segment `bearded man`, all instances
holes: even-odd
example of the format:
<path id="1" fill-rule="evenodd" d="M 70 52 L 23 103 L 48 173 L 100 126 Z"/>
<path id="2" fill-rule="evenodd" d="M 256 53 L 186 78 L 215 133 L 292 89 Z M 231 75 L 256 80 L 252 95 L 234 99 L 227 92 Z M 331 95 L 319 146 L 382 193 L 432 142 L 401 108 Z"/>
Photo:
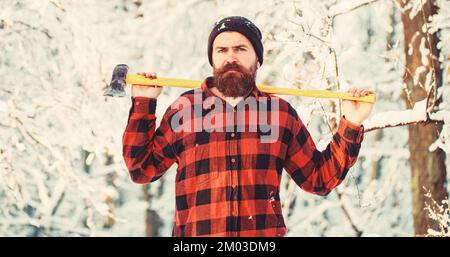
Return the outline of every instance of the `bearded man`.
<path id="1" fill-rule="evenodd" d="M 370 115 L 373 104 L 346 100 L 342 101 L 342 112 L 337 131 L 324 151 L 318 151 L 307 129 L 294 108 L 285 100 L 277 96 L 261 92 L 255 84 L 257 70 L 263 63 L 263 48 L 261 31 L 249 20 L 239 16 L 231 16 L 218 21 L 211 31 L 208 42 L 208 57 L 213 69 L 213 75 L 205 79 L 200 89 L 186 91 L 179 97 L 193 104 L 181 106 L 174 103 L 167 109 L 157 129 L 155 112 L 158 98 L 162 87 L 132 85 L 132 104 L 123 138 L 123 156 L 132 180 L 137 183 L 150 183 L 160 178 L 173 164 L 177 162 L 175 212 L 172 236 L 285 236 L 287 232 L 282 213 L 280 198 L 280 184 L 284 169 L 300 188 L 307 192 L 323 196 L 328 194 L 343 181 L 348 171 L 356 162 L 364 132 L 362 122 Z M 267 120 L 260 118 L 270 116 L 270 129 L 278 131 L 269 143 L 261 139 L 268 133 L 260 125 Z M 200 99 L 201 110 L 195 115 L 188 115 L 174 122 L 174 118 L 182 112 L 193 113 L 199 105 L 195 101 L 196 97 Z M 210 121 L 209 126 L 215 128 L 189 129 L 198 121 L 206 118 Z M 355 97 L 364 96 L 372 92 L 365 89 L 354 88 L 347 91 Z M 141 72 L 137 74 L 156 79 L 156 73 Z M 241 108 L 249 99 L 258 104 Z M 214 104 L 203 104 L 212 98 Z"/>

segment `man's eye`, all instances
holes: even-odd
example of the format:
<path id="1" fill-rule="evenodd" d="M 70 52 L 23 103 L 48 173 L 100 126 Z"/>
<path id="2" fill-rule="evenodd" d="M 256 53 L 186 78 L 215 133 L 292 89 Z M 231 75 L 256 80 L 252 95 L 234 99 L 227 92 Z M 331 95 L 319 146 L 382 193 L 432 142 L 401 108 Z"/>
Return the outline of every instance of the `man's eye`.
<path id="1" fill-rule="evenodd" d="M 224 52 L 224 49 L 219 49 L 218 51 L 219 53 Z"/>
<path id="2" fill-rule="evenodd" d="M 239 48 L 240 51 L 246 51 L 246 49 L 244 48 Z"/>

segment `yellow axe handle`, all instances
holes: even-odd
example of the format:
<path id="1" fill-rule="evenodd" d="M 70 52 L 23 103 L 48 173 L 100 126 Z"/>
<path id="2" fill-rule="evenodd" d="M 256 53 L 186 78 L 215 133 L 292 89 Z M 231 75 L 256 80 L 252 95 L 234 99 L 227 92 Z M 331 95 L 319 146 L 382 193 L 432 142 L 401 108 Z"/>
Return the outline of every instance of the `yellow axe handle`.
<path id="1" fill-rule="evenodd" d="M 349 93 L 345 92 L 339 92 L 327 90 L 300 89 L 290 88 L 284 88 L 276 87 L 265 85 L 259 85 L 258 88 L 260 91 L 272 94 L 290 95 L 311 97 L 318 98 L 335 98 L 347 100 L 351 100 L 371 103 L 375 103 L 376 99 L 375 94 L 370 94 L 366 96 L 360 97 L 352 97 Z M 189 88 L 193 89 L 201 87 L 202 81 L 198 80 L 173 79 L 169 78 L 161 78 L 153 79 L 147 78 L 141 75 L 135 74 L 127 74 L 126 79 L 126 84 L 139 85 L 153 85 L 173 87 Z"/>

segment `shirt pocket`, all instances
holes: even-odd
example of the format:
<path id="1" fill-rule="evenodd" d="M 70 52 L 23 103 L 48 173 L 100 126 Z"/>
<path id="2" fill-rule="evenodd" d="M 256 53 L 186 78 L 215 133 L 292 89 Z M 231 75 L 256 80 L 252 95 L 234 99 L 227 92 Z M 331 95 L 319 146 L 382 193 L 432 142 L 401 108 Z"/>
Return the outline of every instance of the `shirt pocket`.
<path id="1" fill-rule="evenodd" d="M 217 161 L 218 157 L 214 155 L 217 151 L 217 142 L 213 133 L 203 131 L 201 132 L 196 132 L 190 133 L 185 137 L 183 161 L 184 167 L 181 172 L 185 174 L 180 174 L 185 181 L 185 186 L 192 187 L 197 189 L 206 187 L 210 187 L 213 182 L 219 175 Z"/>

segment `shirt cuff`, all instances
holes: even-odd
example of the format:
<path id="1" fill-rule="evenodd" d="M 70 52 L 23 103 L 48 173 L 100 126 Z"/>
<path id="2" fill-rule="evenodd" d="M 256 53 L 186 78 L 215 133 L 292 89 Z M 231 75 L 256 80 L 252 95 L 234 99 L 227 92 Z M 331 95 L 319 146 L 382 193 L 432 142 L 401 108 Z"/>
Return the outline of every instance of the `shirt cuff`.
<path id="1" fill-rule="evenodd" d="M 132 97 L 132 104 L 134 112 L 136 113 L 155 114 L 156 110 L 157 99 L 156 98 L 142 97 Z"/>
<path id="2" fill-rule="evenodd" d="M 342 115 L 339 125 L 337 133 L 343 138 L 347 141 L 351 143 L 358 143 L 358 144 L 362 142 L 364 133 L 364 129 L 363 125 L 359 125 L 351 122 L 344 118 L 346 117 Z"/>

